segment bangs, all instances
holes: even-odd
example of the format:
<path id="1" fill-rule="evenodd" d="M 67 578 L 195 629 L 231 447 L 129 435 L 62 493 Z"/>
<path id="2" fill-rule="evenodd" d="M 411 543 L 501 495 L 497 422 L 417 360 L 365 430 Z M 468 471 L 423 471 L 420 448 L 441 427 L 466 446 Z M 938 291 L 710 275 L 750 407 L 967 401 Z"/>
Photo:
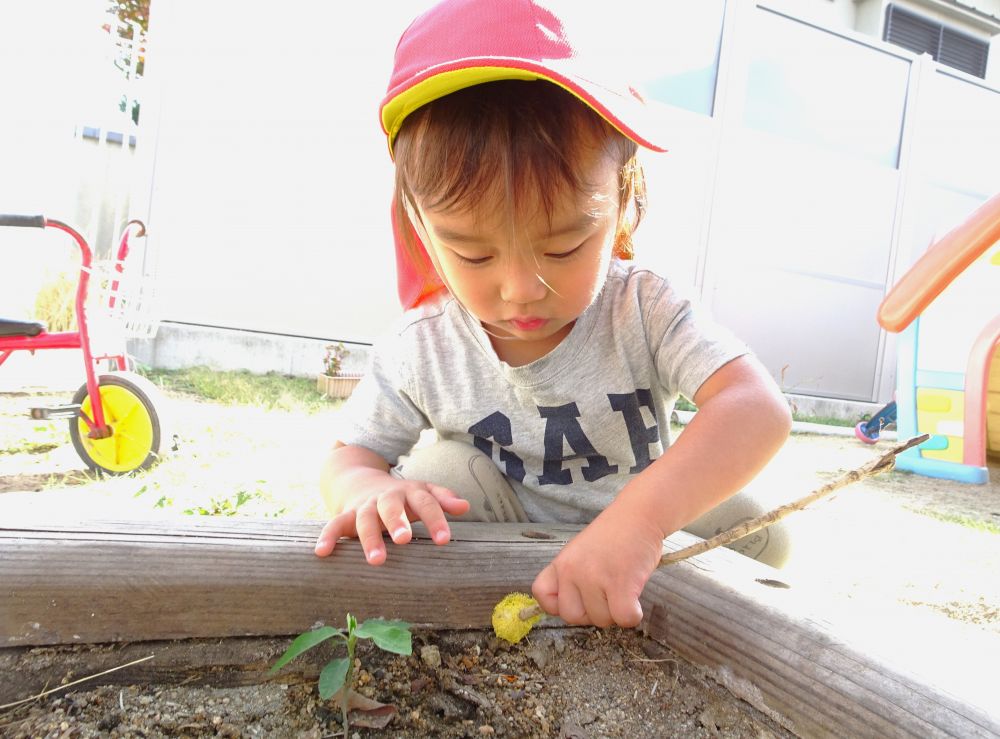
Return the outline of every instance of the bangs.
<path id="1" fill-rule="evenodd" d="M 550 220 L 561 194 L 590 195 L 597 184 L 582 180 L 580 162 L 596 155 L 610 155 L 620 168 L 633 158 L 638 146 L 615 130 L 608 123 L 570 93 L 553 84 L 541 81 L 504 80 L 468 87 L 427 104 L 408 116 L 395 142 L 397 199 L 406 198 L 430 210 L 445 212 L 467 211 L 476 214 L 500 206 L 513 216 L 539 207 Z"/>

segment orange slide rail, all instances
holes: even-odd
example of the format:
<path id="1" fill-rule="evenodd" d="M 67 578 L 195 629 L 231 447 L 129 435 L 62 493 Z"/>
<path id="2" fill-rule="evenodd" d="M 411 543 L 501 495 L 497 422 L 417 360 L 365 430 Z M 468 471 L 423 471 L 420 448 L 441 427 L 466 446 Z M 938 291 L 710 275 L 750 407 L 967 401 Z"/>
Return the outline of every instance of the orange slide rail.
<path id="1" fill-rule="evenodd" d="M 878 322 L 885 330 L 895 333 L 902 331 L 962 272 L 983 253 L 1000 239 L 1000 192 L 982 205 L 961 224 L 957 226 L 930 247 L 927 251 L 896 284 L 883 300 L 878 311 Z"/>

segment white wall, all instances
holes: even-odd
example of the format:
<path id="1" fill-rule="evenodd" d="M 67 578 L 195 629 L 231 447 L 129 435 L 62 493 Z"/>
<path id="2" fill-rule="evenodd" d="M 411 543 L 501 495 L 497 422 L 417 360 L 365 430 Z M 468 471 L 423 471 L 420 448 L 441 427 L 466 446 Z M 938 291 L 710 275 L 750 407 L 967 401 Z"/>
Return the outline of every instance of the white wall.
<path id="1" fill-rule="evenodd" d="M 855 28 L 856 4 L 855 0 L 810 0 L 806 2 L 799 0 L 758 0 L 757 4 L 826 28 L 845 29 Z"/>
<path id="2" fill-rule="evenodd" d="M 388 216 L 391 190 L 391 164 L 377 119 L 377 107 L 387 84 L 396 38 L 420 2 L 345 4 L 306 0 L 290 6 L 271 5 L 269 12 L 236 0 L 174 0 L 153 4 L 151 32 L 159 42 L 150 57 L 147 73 L 152 86 L 162 92 L 149 237 L 156 253 L 165 319 L 322 337 L 369 340 L 398 313 Z"/>
<path id="3" fill-rule="evenodd" d="M 859 32 L 875 38 L 881 39 L 884 20 L 884 14 L 885 0 L 857 0 L 854 5 L 855 9 L 855 19 L 852 27 Z"/>

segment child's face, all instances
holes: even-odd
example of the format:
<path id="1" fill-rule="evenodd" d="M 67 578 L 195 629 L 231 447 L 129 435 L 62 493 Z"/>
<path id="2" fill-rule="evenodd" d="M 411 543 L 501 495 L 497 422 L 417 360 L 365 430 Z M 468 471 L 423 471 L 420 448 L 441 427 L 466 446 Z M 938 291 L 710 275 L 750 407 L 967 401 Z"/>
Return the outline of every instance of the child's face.
<path id="1" fill-rule="evenodd" d="M 550 220 L 541 208 L 532 208 L 533 213 L 514 213 L 514 224 L 504 203 L 486 201 L 477 211 L 439 212 L 418 207 L 420 222 L 416 224 L 434 265 L 451 292 L 488 329 L 499 358 L 515 357 L 524 362 L 539 358 L 558 345 L 603 286 L 610 263 L 619 210 L 618 167 L 611 157 L 601 154 L 585 165 L 584 181 L 594 183 L 591 193 L 564 192 L 557 200 Z"/>

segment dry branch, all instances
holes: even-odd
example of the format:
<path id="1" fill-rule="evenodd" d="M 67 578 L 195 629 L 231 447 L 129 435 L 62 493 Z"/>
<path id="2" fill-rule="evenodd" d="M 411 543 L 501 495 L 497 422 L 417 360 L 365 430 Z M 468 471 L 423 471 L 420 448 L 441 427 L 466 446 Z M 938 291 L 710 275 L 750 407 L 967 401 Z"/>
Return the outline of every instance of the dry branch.
<path id="1" fill-rule="evenodd" d="M 923 434 L 893 447 L 886 453 L 826 484 L 796 501 L 783 505 L 757 517 L 746 521 L 708 539 L 662 556 L 658 567 L 678 562 L 731 543 L 779 521 L 839 489 L 873 475 L 891 470 L 894 466 L 896 456 L 906 450 L 922 443 L 929 439 L 929 434 Z M 545 613 L 537 604 L 522 609 L 519 613 L 520 619 L 525 620 Z"/>
<path id="2" fill-rule="evenodd" d="M 929 439 L 929 434 L 924 434 L 897 445 L 881 456 L 821 487 L 797 500 L 779 507 L 757 517 L 744 522 L 697 544 L 663 555 L 658 566 L 662 566 L 683 560 L 720 546 L 724 546 L 777 522 L 841 488 L 859 481 L 870 476 L 891 470 L 894 466 L 896 456 L 906 450 L 922 443 Z"/>

